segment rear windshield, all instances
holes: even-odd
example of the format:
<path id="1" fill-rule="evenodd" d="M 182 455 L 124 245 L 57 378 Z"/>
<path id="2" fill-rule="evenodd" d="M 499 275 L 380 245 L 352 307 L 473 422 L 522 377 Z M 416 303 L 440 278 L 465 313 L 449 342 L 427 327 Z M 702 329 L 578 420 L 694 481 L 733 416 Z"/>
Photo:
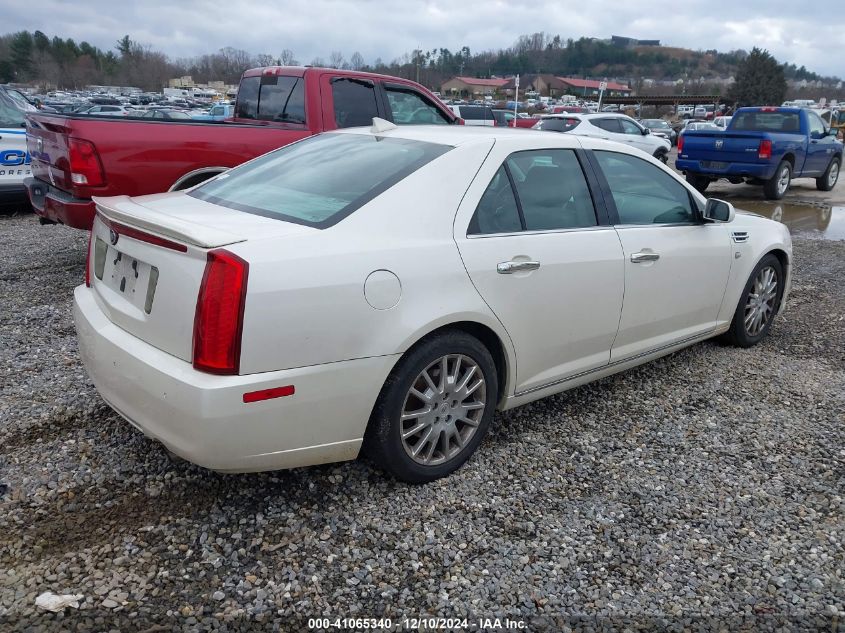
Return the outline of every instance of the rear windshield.
<path id="1" fill-rule="evenodd" d="M 550 118 L 546 119 L 541 119 L 534 127 L 534 129 L 559 132 L 566 132 L 573 129 L 579 125 L 580 120 L 575 118 Z"/>
<path id="2" fill-rule="evenodd" d="M 404 139 L 377 137 L 371 135 L 334 133 L 318 135 L 275 151 L 223 174 L 191 191 L 188 195 L 236 210 L 318 228 L 325 228 L 338 222 L 424 165 L 448 151 L 450 146 Z"/>
<path id="3" fill-rule="evenodd" d="M 798 113 L 790 112 L 775 112 L 749 111 L 747 112 L 740 112 L 733 116 L 731 123 L 731 130 L 759 131 L 782 132 L 800 132 L 800 121 Z"/>
<path id="4" fill-rule="evenodd" d="M 243 77 L 239 87 L 236 108 L 236 116 L 240 118 L 280 122 L 299 123 L 305 123 L 304 84 L 303 78 L 284 76 Z"/>

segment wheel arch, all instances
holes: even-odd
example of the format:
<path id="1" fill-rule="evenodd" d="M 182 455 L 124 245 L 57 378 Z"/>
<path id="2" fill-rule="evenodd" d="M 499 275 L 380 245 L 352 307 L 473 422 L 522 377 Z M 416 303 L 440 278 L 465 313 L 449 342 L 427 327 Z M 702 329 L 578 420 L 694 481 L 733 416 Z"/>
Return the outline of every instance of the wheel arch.
<path id="1" fill-rule="evenodd" d="M 205 181 L 231 168 L 221 166 L 211 166 L 193 170 L 183 175 L 170 187 L 168 191 L 180 191 L 192 187 Z"/>
<path id="2" fill-rule="evenodd" d="M 789 162 L 792 170 L 794 173 L 795 167 L 795 156 L 792 152 L 788 152 L 782 157 L 782 161 L 786 161 Z"/>
<path id="3" fill-rule="evenodd" d="M 791 261 L 788 253 L 781 248 L 777 247 L 765 252 L 759 259 L 755 266 L 766 256 L 770 254 L 775 256 L 781 265 L 785 279 L 781 299 L 776 309 L 775 314 L 780 313 L 785 306 L 786 301 L 791 278 Z"/>
<path id="4" fill-rule="evenodd" d="M 395 363 L 391 373 L 410 352 L 425 341 L 449 330 L 458 330 L 477 338 L 490 352 L 496 368 L 498 387 L 497 404 L 501 405 L 509 394 L 513 382 L 515 370 L 515 361 L 509 338 L 505 341 L 502 335 L 488 325 L 476 320 L 460 319 L 434 325 L 428 329 L 418 333 L 410 340 L 405 350 Z"/>

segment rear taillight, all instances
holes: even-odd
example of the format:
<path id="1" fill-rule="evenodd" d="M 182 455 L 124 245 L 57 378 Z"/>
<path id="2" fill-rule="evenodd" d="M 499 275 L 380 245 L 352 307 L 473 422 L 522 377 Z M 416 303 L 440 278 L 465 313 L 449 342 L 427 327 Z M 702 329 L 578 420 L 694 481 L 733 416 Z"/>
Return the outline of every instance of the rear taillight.
<path id="1" fill-rule="evenodd" d="M 71 180 L 75 185 L 96 186 L 101 186 L 105 184 L 105 180 L 101 162 L 96 149 L 92 143 L 81 139 L 69 138 L 68 147 Z"/>
<path id="2" fill-rule="evenodd" d="M 466 125 L 466 124 L 465 120 L 459 117 L 456 119 L 456 123 L 459 125 Z"/>
<path id="3" fill-rule="evenodd" d="M 249 267 L 247 262 L 226 250 L 219 249 L 208 252 L 206 266 L 198 296 L 193 335 L 193 365 L 195 369 L 213 374 L 238 374 L 239 368 L 244 311 Z"/>
<path id="4" fill-rule="evenodd" d="M 682 153 L 684 144 L 684 136 L 680 135 L 677 142 L 677 150 L 679 154 Z"/>
<path id="5" fill-rule="evenodd" d="M 758 152 L 758 158 L 762 160 L 766 160 L 771 158 L 772 154 L 772 144 L 771 140 L 761 140 L 759 145 Z"/>
<path id="6" fill-rule="evenodd" d="M 91 256 L 92 246 L 94 242 L 93 228 L 89 233 L 89 240 L 87 253 L 86 257 L 85 272 L 85 283 L 86 287 L 91 287 L 90 274 Z"/>

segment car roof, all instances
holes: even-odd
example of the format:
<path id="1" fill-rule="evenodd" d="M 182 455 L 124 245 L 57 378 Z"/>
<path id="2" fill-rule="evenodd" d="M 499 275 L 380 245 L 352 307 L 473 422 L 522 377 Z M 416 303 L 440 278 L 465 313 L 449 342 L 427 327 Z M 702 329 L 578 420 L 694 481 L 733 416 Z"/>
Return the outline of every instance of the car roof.
<path id="1" fill-rule="evenodd" d="M 548 139 L 551 132 L 537 130 L 513 128 L 501 126 L 497 127 L 452 125 L 403 125 L 380 132 L 373 132 L 371 127 L 347 128 L 330 132 L 348 134 L 370 134 L 390 138 L 399 138 L 452 146 L 458 146 L 502 140 L 527 139 L 532 137 Z M 564 144 L 574 147 L 579 146 L 575 136 Z"/>

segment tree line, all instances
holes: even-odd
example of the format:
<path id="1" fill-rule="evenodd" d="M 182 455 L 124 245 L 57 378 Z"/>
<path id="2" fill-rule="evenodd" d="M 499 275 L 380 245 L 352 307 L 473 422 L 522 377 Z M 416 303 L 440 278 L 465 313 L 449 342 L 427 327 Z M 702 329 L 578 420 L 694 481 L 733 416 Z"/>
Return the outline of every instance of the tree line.
<path id="1" fill-rule="evenodd" d="M 715 50 L 699 51 L 650 46 L 626 47 L 593 38 L 565 39 L 540 32 L 521 36 L 512 46 L 494 51 L 473 52 L 466 46 L 454 51 L 447 48 L 417 49 L 387 63 L 380 58 L 367 62 L 358 51 L 346 58 L 342 52 L 334 51 L 326 58 L 298 59 L 293 50 L 285 49 L 277 53 L 254 54 L 230 47 L 197 57 L 173 59 L 126 36 L 116 42 L 113 50 L 103 50 L 84 41 L 77 43 L 72 38 L 50 37 L 40 31 L 21 31 L 0 36 L 0 83 L 12 82 L 33 83 L 70 89 L 93 85 L 113 85 L 136 86 L 146 90 L 160 90 L 170 78 L 190 74 L 197 83 L 219 80 L 235 85 L 246 68 L 276 64 L 287 65 L 305 64 L 379 72 L 413 79 L 436 89 L 445 81 L 456 75 L 483 77 L 541 73 L 569 76 L 618 78 L 636 85 L 641 78 L 670 79 L 706 83 L 710 78 L 733 76 L 749 54 L 743 50 L 720 52 Z M 786 79 L 830 80 L 795 64 L 779 65 Z"/>

